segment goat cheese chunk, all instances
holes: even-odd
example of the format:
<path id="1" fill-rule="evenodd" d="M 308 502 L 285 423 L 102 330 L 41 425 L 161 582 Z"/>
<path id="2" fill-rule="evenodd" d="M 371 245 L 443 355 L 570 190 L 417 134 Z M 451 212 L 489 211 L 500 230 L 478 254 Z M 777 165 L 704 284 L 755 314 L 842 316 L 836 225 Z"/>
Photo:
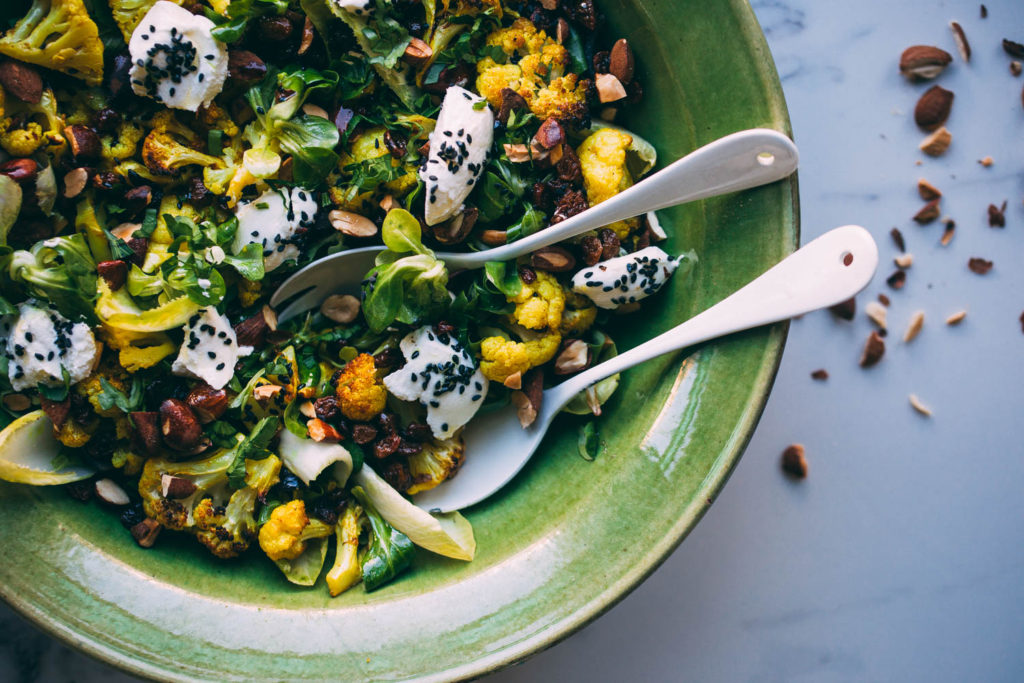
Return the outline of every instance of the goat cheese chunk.
<path id="1" fill-rule="evenodd" d="M 449 439 L 470 420 L 482 404 L 488 388 L 488 381 L 476 364 L 472 356 L 454 336 L 438 332 L 429 326 L 423 326 L 406 335 L 399 344 L 406 361 L 401 369 L 384 377 L 383 382 L 390 393 L 403 400 L 418 401 L 427 408 L 427 423 L 436 438 Z"/>
<path id="2" fill-rule="evenodd" d="M 374 14 L 376 9 L 373 0 L 334 0 L 337 6 L 348 13 L 358 16 L 368 16 Z"/>
<path id="3" fill-rule="evenodd" d="M 87 378 L 98 362 L 101 349 L 88 325 L 84 323 L 73 323 L 59 313 L 34 301 L 28 301 L 19 306 L 17 319 L 13 323 L 5 322 L 4 327 L 10 325 L 6 341 L 6 350 L 8 361 L 8 374 L 13 388 L 18 391 L 35 387 L 40 384 L 48 386 L 61 386 L 64 382 L 64 370 L 68 373 L 70 383 L 74 384 Z"/>
<path id="4" fill-rule="evenodd" d="M 299 188 L 268 190 L 252 201 L 239 205 L 236 211 L 238 226 L 232 248 L 233 254 L 238 255 L 247 244 L 256 243 L 262 245 L 265 271 L 270 272 L 286 261 L 298 258 L 300 251 L 295 242 L 300 232 L 313 225 L 319 207 L 317 202 L 309 191 Z"/>
<path id="5" fill-rule="evenodd" d="M 658 292 L 669 279 L 679 265 L 678 259 L 671 257 L 660 248 L 651 246 L 630 254 L 613 258 L 585 268 L 572 277 L 572 288 L 574 292 L 587 296 L 596 306 L 607 309 L 613 309 L 623 304 L 634 303 Z"/>
<path id="6" fill-rule="evenodd" d="M 201 106 L 208 106 L 221 91 L 228 73 L 228 52 L 226 46 L 212 37 L 213 22 L 205 17 L 196 15 L 172 2 L 160 0 L 151 7 L 133 32 L 129 42 L 129 49 L 132 65 L 129 76 L 135 94 L 149 97 L 169 107 L 196 112 Z"/>
<path id="7" fill-rule="evenodd" d="M 419 175 L 426 185 L 425 222 L 429 225 L 435 225 L 457 214 L 480 176 L 493 140 L 494 115 L 484 99 L 458 86 L 450 86 L 446 92 L 434 131 L 429 135 L 429 153 L 425 164 L 420 168 Z"/>
<path id="8" fill-rule="evenodd" d="M 230 380 L 234 373 L 234 367 L 239 357 L 245 356 L 252 352 L 253 348 L 248 346 L 238 346 L 236 335 L 227 318 L 219 313 L 213 308 L 207 308 L 194 315 L 184 327 L 184 339 L 177 358 L 173 362 L 171 372 L 176 375 L 196 378 L 204 381 L 215 389 L 223 388 Z"/>

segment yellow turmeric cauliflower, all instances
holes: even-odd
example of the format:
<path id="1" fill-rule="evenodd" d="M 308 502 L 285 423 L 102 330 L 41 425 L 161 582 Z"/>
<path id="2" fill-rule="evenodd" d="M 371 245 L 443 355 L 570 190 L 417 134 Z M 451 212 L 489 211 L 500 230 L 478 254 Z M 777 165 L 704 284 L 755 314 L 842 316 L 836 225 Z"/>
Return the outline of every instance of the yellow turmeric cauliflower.
<path id="1" fill-rule="evenodd" d="M 494 336 L 483 339 L 481 346 L 481 370 L 488 379 L 503 383 L 511 376 L 517 373 L 523 373 L 548 361 L 553 358 L 561 343 L 561 333 L 553 332 L 519 342 L 499 336 Z"/>
<path id="2" fill-rule="evenodd" d="M 372 356 L 364 353 L 358 356 L 347 364 L 338 380 L 336 392 L 339 399 L 341 412 L 349 419 L 360 421 L 367 421 L 378 415 L 384 410 L 387 394 L 384 386 L 377 378 L 375 363 Z"/>
<path id="3" fill-rule="evenodd" d="M 128 396 L 129 390 L 124 379 L 124 374 L 111 363 L 105 361 L 88 377 L 75 387 L 76 392 L 88 400 L 93 410 L 98 416 L 111 418 L 118 417 L 122 414 L 120 409 L 114 404 L 104 410 L 98 397 L 105 391 L 101 379 L 105 380 L 110 386 Z"/>
<path id="4" fill-rule="evenodd" d="M 102 325 L 99 329 L 100 336 L 110 347 L 117 350 L 119 363 L 128 373 L 133 373 L 145 368 L 152 367 L 168 356 L 177 351 L 178 347 L 169 336 L 162 332 L 133 332 L 106 325 Z"/>
<path id="5" fill-rule="evenodd" d="M 516 323 L 530 330 L 559 329 L 565 304 L 565 292 L 552 274 L 542 271 L 536 271 L 536 280 L 529 284 L 523 283 L 520 293 L 508 300 L 516 304 L 512 317 Z"/>
<path id="6" fill-rule="evenodd" d="M 566 291 L 566 307 L 562 314 L 562 318 L 559 329 L 564 336 L 579 337 L 593 325 L 596 319 L 597 309 L 586 296 L 570 291 Z"/>
<path id="7" fill-rule="evenodd" d="M 114 163 L 131 158 L 135 153 L 139 142 L 143 137 L 143 129 L 129 122 L 125 121 L 120 123 L 115 134 L 101 136 L 102 149 L 101 154 L 103 159 Z"/>
<path id="8" fill-rule="evenodd" d="M 392 158 L 384 141 L 386 128 L 381 125 L 367 129 L 350 139 L 348 150 L 342 151 L 338 167 L 340 173 L 332 174 L 333 181 L 327 191 L 334 204 L 344 210 L 362 213 L 376 210 L 377 201 L 385 195 L 402 198 L 417 185 L 418 179 L 415 166 L 406 165 L 402 174 L 392 180 L 382 183 L 375 188 L 361 191 L 358 186 L 349 184 L 350 171 L 345 171 L 346 167 L 386 157 L 382 162 L 389 163 L 393 169 L 397 169 L 403 164 L 397 159 Z"/>
<path id="9" fill-rule="evenodd" d="M 589 203 L 592 206 L 608 199 L 631 186 L 634 182 L 626 166 L 626 153 L 633 141 L 632 136 L 621 131 L 604 127 L 593 132 L 581 143 L 577 151 L 582 170 L 584 185 Z M 639 224 L 636 218 L 608 225 L 620 239 L 625 238 Z"/>
<path id="10" fill-rule="evenodd" d="M 83 446 L 88 442 L 96 425 L 87 426 L 83 426 L 73 419 L 67 419 L 60 428 L 54 430 L 56 439 L 69 448 L 75 448 Z"/>
<path id="11" fill-rule="evenodd" d="M 269 520 L 260 528 L 258 538 L 260 547 L 271 560 L 290 559 L 296 559 L 305 549 L 305 544 L 301 538 L 302 532 L 309 523 L 303 500 L 299 499 L 284 504 L 274 509 Z"/>
<path id="12" fill-rule="evenodd" d="M 31 7 L 19 22 L 0 39 L 0 53 L 21 61 L 59 71 L 84 80 L 90 85 L 100 85 L 103 75 L 103 47 L 97 27 L 87 12 L 82 0 L 33 0 Z"/>
<path id="13" fill-rule="evenodd" d="M 489 55 L 477 63 L 477 90 L 497 109 L 501 104 L 501 90 L 511 88 L 524 98 L 535 115 L 542 119 L 552 117 L 562 120 L 579 120 L 587 113 L 587 95 L 589 81 L 565 70 L 570 62 L 570 55 L 566 49 L 527 19 L 519 17 L 509 27 L 495 31 L 487 37 L 487 44 L 501 49 L 505 56 L 502 64 Z"/>
<path id="14" fill-rule="evenodd" d="M 7 153 L 17 157 L 26 157 L 35 153 L 44 144 L 42 127 L 37 123 L 29 121 L 18 126 L 11 116 L 0 120 L 0 145 Z"/>
<path id="15" fill-rule="evenodd" d="M 444 481 L 454 476 L 463 462 L 465 447 L 464 442 L 460 436 L 454 438 L 439 440 L 433 440 L 424 444 L 419 452 L 409 457 L 408 464 L 413 483 L 405 492 L 411 495 L 434 488 Z"/>

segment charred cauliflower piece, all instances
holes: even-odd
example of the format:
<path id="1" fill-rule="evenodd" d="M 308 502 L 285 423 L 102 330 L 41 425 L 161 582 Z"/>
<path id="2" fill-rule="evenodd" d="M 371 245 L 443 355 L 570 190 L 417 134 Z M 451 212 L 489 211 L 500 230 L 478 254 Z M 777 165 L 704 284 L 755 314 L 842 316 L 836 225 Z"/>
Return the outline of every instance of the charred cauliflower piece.
<path id="1" fill-rule="evenodd" d="M 100 85 L 103 75 L 103 47 L 97 27 L 88 14 L 82 0 L 33 0 L 31 7 L 21 20 L 5 35 L 0 39 L 0 53 L 15 59 L 58 71 L 83 80 L 90 85 Z"/>
<path id="2" fill-rule="evenodd" d="M 508 300 L 516 305 L 512 317 L 515 322 L 529 330 L 541 330 L 545 329 L 558 330 L 561 324 L 565 303 L 565 292 L 554 276 L 538 269 L 535 282 L 529 284 L 523 283 L 519 294 Z"/>
<path id="3" fill-rule="evenodd" d="M 196 165 L 204 167 L 216 167 L 221 165 L 221 159 L 197 151 L 178 142 L 170 133 L 153 129 L 145 139 L 142 150 L 142 159 L 148 169 L 153 173 L 159 175 L 173 175 L 178 169 L 191 165 Z"/>
<path id="4" fill-rule="evenodd" d="M 524 373 L 547 362 L 553 358 L 561 343 L 561 334 L 556 331 L 541 335 L 533 335 L 523 341 L 516 341 L 497 336 L 485 338 L 481 344 L 481 371 L 490 380 L 504 383 L 509 377 L 518 373 Z"/>
<path id="5" fill-rule="evenodd" d="M 304 500 L 299 499 L 281 505 L 274 509 L 269 520 L 260 528 L 258 536 L 260 547 L 269 558 L 275 561 L 297 559 L 306 549 L 306 541 L 316 538 L 322 538 L 330 534 L 334 528 L 317 520 L 310 520 L 306 513 Z"/>
<path id="6" fill-rule="evenodd" d="M 465 444 L 461 437 L 457 437 L 441 440 L 434 440 L 424 444 L 420 452 L 410 457 L 408 463 L 413 483 L 405 492 L 411 495 L 434 488 L 444 481 L 453 477 L 463 462 L 465 451 Z"/>
<path id="7" fill-rule="evenodd" d="M 487 37 L 487 44 L 501 49 L 505 56 L 505 60 L 497 61 L 492 57 L 486 57 L 477 63 L 477 90 L 496 109 L 501 107 L 501 92 L 505 87 L 514 90 L 525 99 L 533 113 L 540 119 L 554 118 L 565 121 L 583 120 L 587 113 L 587 96 L 589 81 L 565 70 L 570 62 L 570 55 L 566 49 L 527 19 L 519 18 L 508 27 L 494 32 Z"/>
<path id="8" fill-rule="evenodd" d="M 53 153 L 61 152 L 66 142 L 61 132 L 64 126 L 64 121 L 57 111 L 57 102 L 52 90 L 48 89 L 44 90 L 40 102 L 36 104 L 23 103 L 12 98 L 5 98 L 4 91 L 0 87 L 0 147 L 13 156 L 28 156 L 38 151 Z"/>

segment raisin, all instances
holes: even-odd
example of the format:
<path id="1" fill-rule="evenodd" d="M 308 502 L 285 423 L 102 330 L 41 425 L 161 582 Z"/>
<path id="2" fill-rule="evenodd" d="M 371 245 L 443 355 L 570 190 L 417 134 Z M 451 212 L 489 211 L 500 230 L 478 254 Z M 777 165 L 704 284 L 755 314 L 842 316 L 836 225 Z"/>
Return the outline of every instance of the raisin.
<path id="1" fill-rule="evenodd" d="M 373 441 L 377 437 L 378 431 L 376 428 L 366 424 L 355 424 L 351 430 L 351 435 L 354 442 L 360 445 L 364 445 Z"/>
<path id="2" fill-rule="evenodd" d="M 430 427 L 423 423 L 417 422 L 412 422 L 405 428 L 404 433 L 406 438 L 413 441 L 424 442 L 431 440 L 433 436 Z"/>
<path id="3" fill-rule="evenodd" d="M 393 462 L 385 466 L 382 473 L 382 477 L 394 488 L 399 491 L 404 491 L 411 487 L 413 483 L 412 478 L 407 465 L 401 462 Z"/>
<path id="4" fill-rule="evenodd" d="M 518 269 L 518 273 L 523 283 L 528 285 L 533 283 L 537 280 L 536 272 L 530 267 L 526 265 L 521 265 Z"/>
<path id="5" fill-rule="evenodd" d="M 314 410 L 317 418 L 329 422 L 331 422 L 336 419 L 341 415 L 340 408 L 336 397 L 332 396 L 325 396 L 314 400 Z"/>
<path id="6" fill-rule="evenodd" d="M 394 454 L 402 443 L 401 437 L 396 433 L 391 433 L 376 442 L 373 449 L 375 458 L 384 459 L 389 457 Z"/>
<path id="7" fill-rule="evenodd" d="M 598 232 L 598 237 L 600 241 L 602 249 L 600 260 L 607 260 L 618 256 L 621 246 L 620 241 L 615 232 L 608 228 L 601 228 Z"/>
<path id="8" fill-rule="evenodd" d="M 588 266 L 592 266 L 596 264 L 601 260 L 603 251 L 601 240 L 597 237 L 593 236 L 588 236 L 581 239 L 580 246 L 584 263 Z"/>

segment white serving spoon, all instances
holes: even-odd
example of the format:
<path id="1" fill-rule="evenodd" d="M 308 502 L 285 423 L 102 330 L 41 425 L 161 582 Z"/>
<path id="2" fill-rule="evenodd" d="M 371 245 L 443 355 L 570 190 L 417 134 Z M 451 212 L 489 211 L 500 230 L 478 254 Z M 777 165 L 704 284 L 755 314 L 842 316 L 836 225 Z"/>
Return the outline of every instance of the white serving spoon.
<path id="1" fill-rule="evenodd" d="M 752 129 L 732 134 L 705 145 L 611 198 L 558 224 L 506 245 L 476 252 L 460 253 L 436 253 L 451 271 L 483 267 L 487 261 L 507 261 L 544 247 L 610 224 L 670 206 L 755 187 L 786 178 L 797 169 L 798 152 L 794 143 L 782 133 L 769 129 Z M 374 265 L 374 258 L 384 247 L 367 247 L 333 254 L 307 265 L 284 282 L 271 298 L 270 305 L 274 308 L 300 294 L 278 315 L 281 321 L 319 305 L 328 296 L 339 293 L 357 293 L 361 280 Z"/>
<path id="2" fill-rule="evenodd" d="M 457 475 L 434 488 L 414 496 L 414 502 L 423 509 L 446 512 L 461 509 L 482 501 L 500 489 L 518 473 L 534 452 L 557 414 L 575 396 L 600 380 L 658 356 L 739 331 L 784 320 L 838 303 L 854 296 L 868 284 L 875 272 L 878 261 L 877 247 L 870 234 L 862 227 L 849 225 L 835 229 L 812 241 L 730 296 L 687 321 L 630 350 L 576 375 L 544 391 L 541 408 L 534 423 L 525 429 L 520 426 L 515 408 L 511 406 L 474 418 L 463 431 L 467 456 Z"/>

